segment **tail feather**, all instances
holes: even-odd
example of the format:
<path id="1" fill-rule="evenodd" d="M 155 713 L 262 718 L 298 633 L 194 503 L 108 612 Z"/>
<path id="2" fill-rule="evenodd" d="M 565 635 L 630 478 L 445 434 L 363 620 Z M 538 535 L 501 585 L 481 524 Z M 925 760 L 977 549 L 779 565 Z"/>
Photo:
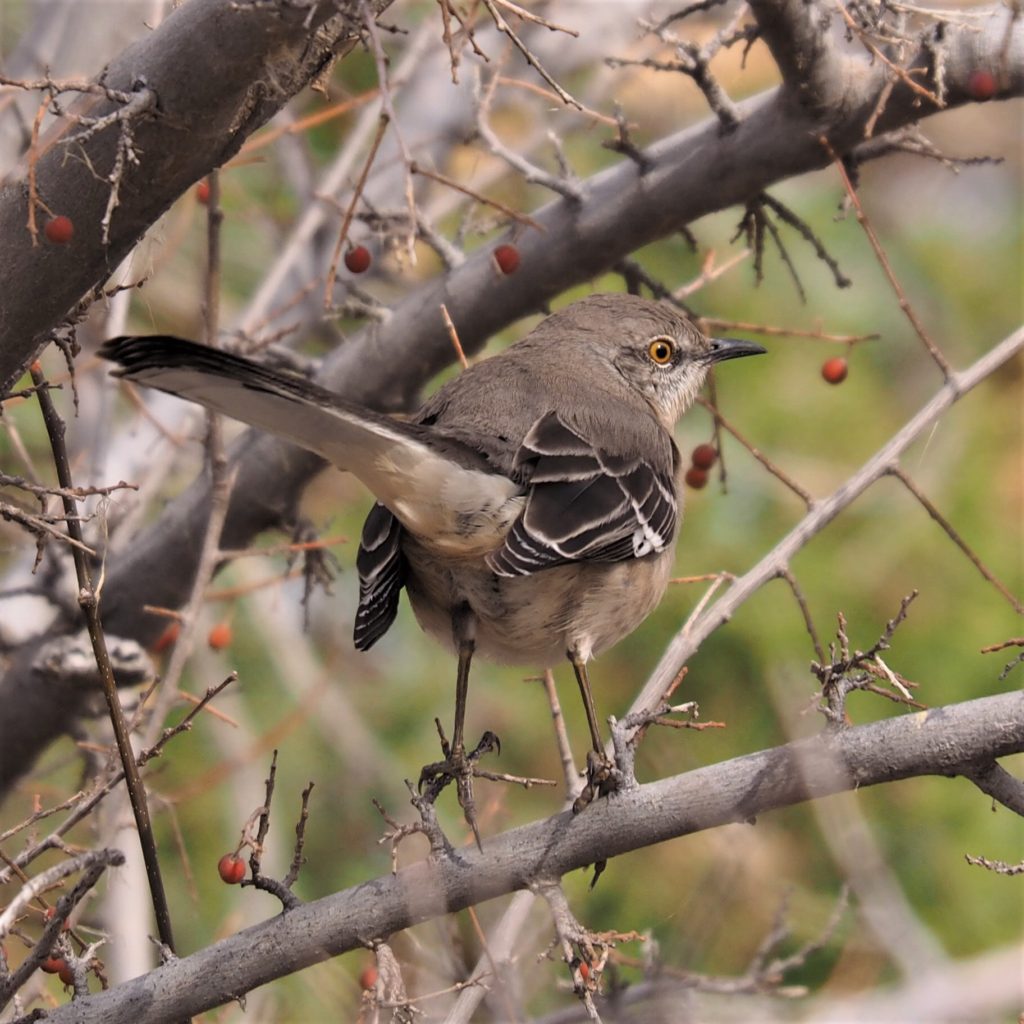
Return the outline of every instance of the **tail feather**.
<path id="1" fill-rule="evenodd" d="M 118 364 L 115 375 L 189 400 L 289 440 L 324 457 L 342 469 L 359 473 L 357 464 L 376 449 L 397 444 L 423 444 L 414 426 L 344 401 L 331 392 L 299 376 L 276 371 L 248 359 L 171 336 L 121 336 L 103 343 L 99 355 Z"/>
<path id="2" fill-rule="evenodd" d="M 116 376 L 179 396 L 283 438 L 324 457 L 339 468 L 353 473 L 412 531 L 429 537 L 457 530 L 462 507 L 452 507 L 452 496 L 457 494 L 456 505 L 472 509 L 505 499 L 516 487 L 506 478 L 492 471 L 481 454 L 459 440 L 438 435 L 436 429 L 398 420 L 346 401 L 303 378 L 274 370 L 244 358 L 171 336 L 124 336 L 105 341 L 98 354 L 117 364 Z"/>

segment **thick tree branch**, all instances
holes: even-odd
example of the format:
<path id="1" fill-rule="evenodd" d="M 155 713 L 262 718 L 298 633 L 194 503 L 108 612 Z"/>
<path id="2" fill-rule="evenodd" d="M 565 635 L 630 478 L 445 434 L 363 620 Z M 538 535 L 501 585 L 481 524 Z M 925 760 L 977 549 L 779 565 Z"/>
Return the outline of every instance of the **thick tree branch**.
<path id="1" fill-rule="evenodd" d="M 863 73 L 864 63 L 840 52 L 831 24 L 833 14 L 820 3 L 809 3 L 804 0 L 751 0 L 750 5 L 762 38 L 769 48 L 783 79 L 784 87 L 808 113 L 825 116 L 841 108 L 848 92 L 856 93 L 862 91 L 856 79 Z"/>
<path id="2" fill-rule="evenodd" d="M 84 296 L 102 284 L 150 226 L 194 182 L 235 155 L 247 137 L 312 80 L 330 60 L 356 43 L 352 20 L 361 6 L 356 0 L 289 4 L 235 3 L 230 0 L 192 0 L 173 11 L 156 31 L 131 47 L 109 65 L 101 79 L 106 89 L 151 100 L 130 121 L 113 119 L 105 129 L 89 133 L 76 118 L 104 119 L 123 108 L 101 93 L 85 93 L 27 155 L 22 177 L 0 189 L 0 276 L 4 281 L 4 298 L 0 306 L 0 393 L 7 391 L 52 332 Z M 55 245 L 33 239 L 28 229 L 30 190 L 49 210 L 70 217 L 76 229 L 70 245 Z M 118 160 L 123 126 L 130 125 L 132 150 L 139 163 Z M 375 0 L 374 11 L 382 10 L 391 0 Z"/>
<path id="3" fill-rule="evenodd" d="M 964 766 L 1024 751 L 1024 693 L 1009 693 L 907 715 L 790 744 L 659 781 L 594 804 L 579 816 L 566 813 L 489 838 L 483 855 L 471 847 L 458 851 L 458 860 L 427 861 L 296 908 L 134 980 L 48 1012 L 46 1019 L 54 1024 L 155 1024 L 173 1022 L 225 1003 L 269 981 L 427 920 L 563 875 L 601 859 L 729 823 L 749 821 L 768 811 L 842 791 L 926 775 L 958 775 Z"/>
<path id="4" fill-rule="evenodd" d="M 1024 816 L 1024 783 L 1013 776 L 993 760 L 989 759 L 980 764 L 965 769 L 960 773 L 975 784 L 980 790 L 1019 815 Z"/>

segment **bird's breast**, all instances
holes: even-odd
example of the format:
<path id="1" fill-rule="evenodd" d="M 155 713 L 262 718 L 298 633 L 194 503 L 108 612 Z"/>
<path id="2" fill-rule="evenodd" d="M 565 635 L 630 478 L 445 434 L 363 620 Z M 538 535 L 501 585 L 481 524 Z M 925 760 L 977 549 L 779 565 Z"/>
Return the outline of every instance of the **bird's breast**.
<path id="1" fill-rule="evenodd" d="M 486 659 L 508 664 L 542 667 L 558 664 L 572 647 L 586 660 L 632 633 L 656 606 L 665 592 L 674 556 L 670 549 L 651 556 L 612 563 L 580 562 L 556 566 L 526 576 L 498 577 L 480 559 L 453 561 L 436 555 L 414 540 L 404 545 L 409 569 L 406 585 L 412 607 L 421 627 L 448 648 L 453 649 L 451 609 L 466 601 L 476 616 L 476 654 Z"/>

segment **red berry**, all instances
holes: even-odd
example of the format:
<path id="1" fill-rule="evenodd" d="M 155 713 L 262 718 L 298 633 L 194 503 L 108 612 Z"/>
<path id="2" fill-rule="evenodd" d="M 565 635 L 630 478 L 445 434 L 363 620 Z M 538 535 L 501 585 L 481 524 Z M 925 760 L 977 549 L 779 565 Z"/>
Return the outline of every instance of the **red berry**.
<path id="1" fill-rule="evenodd" d="M 63 984 L 70 987 L 74 985 L 75 980 L 74 973 L 70 966 L 65 963 L 63 968 L 58 971 L 58 977 Z"/>
<path id="2" fill-rule="evenodd" d="M 585 981 L 589 980 L 590 971 L 589 964 L 585 961 L 581 961 L 578 967 L 581 978 Z"/>
<path id="3" fill-rule="evenodd" d="M 71 242 L 74 232 L 74 226 L 72 220 L 66 216 L 60 215 L 48 221 L 44 227 L 44 235 L 50 243 L 63 245 Z"/>
<path id="4" fill-rule="evenodd" d="M 693 466 L 702 470 L 709 470 L 716 462 L 718 455 L 717 451 L 712 444 L 700 444 L 694 448 L 691 454 L 691 461 Z"/>
<path id="5" fill-rule="evenodd" d="M 516 246 L 506 243 L 496 247 L 493 253 L 494 260 L 500 272 L 506 275 L 513 274 L 518 268 L 520 264 L 520 254 Z"/>
<path id="6" fill-rule="evenodd" d="M 685 475 L 685 481 L 687 485 L 694 489 L 701 489 L 705 487 L 708 479 L 708 475 L 706 470 L 697 466 L 691 466 L 687 471 Z"/>
<path id="7" fill-rule="evenodd" d="M 824 380 L 831 384 L 838 384 L 845 380 L 848 373 L 848 364 L 846 359 L 842 357 L 833 357 L 825 362 L 822 366 L 821 373 Z"/>
<path id="8" fill-rule="evenodd" d="M 365 272 L 370 267 L 372 260 L 369 250 L 364 245 L 358 245 L 348 250 L 345 255 L 344 260 L 345 265 L 349 271 L 355 274 L 360 274 Z"/>
<path id="9" fill-rule="evenodd" d="M 235 853 L 228 853 L 221 857 L 218 863 L 218 872 L 223 882 L 232 885 L 240 883 L 246 875 L 245 861 Z"/>
<path id="10" fill-rule="evenodd" d="M 377 983 L 378 973 L 376 966 L 371 964 L 365 967 L 360 974 L 359 979 L 359 983 L 362 989 L 367 990 L 373 989 Z"/>
<path id="11" fill-rule="evenodd" d="M 208 637 L 208 646 L 214 650 L 221 650 L 229 646 L 233 640 L 233 632 L 229 622 L 225 621 L 213 626 L 209 632 Z"/>
<path id="12" fill-rule="evenodd" d="M 199 203 L 205 205 L 209 202 L 211 190 L 208 180 L 204 179 L 197 183 L 195 191 L 196 197 Z"/>
<path id="13" fill-rule="evenodd" d="M 56 974 L 63 970 L 67 970 L 67 964 L 63 957 L 48 957 L 43 960 L 40 966 L 42 971 L 49 974 Z"/>
<path id="14" fill-rule="evenodd" d="M 989 70 L 978 68 L 970 73 L 967 84 L 968 92 L 972 99 L 981 102 L 989 100 L 994 96 L 997 90 L 997 83 L 994 75 Z"/>

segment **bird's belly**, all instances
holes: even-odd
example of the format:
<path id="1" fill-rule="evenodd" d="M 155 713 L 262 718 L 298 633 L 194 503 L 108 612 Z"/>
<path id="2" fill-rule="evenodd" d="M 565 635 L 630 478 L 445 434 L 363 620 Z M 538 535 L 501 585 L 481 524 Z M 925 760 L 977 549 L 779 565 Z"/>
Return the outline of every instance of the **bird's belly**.
<path id="1" fill-rule="evenodd" d="M 467 602 L 476 617 L 475 654 L 486 659 L 509 664 L 544 667 L 559 663 L 571 647 L 585 659 L 610 647 L 635 630 L 659 602 L 666 587 L 672 564 L 671 550 L 646 558 L 614 563 L 573 563 L 542 570 L 529 576 L 499 578 L 476 560 L 455 565 L 448 559 L 438 559 L 407 545 L 406 554 L 409 559 L 408 594 L 419 625 L 451 650 L 453 645 L 451 609 Z"/>

